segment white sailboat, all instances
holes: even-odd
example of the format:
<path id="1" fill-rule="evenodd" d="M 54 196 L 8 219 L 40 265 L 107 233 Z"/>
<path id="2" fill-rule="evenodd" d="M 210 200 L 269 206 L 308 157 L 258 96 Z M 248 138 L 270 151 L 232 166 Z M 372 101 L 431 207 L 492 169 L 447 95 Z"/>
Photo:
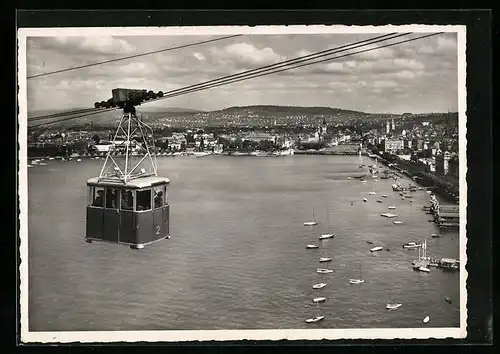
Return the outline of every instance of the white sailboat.
<path id="1" fill-rule="evenodd" d="M 362 279 L 362 276 L 361 263 L 358 264 L 359 268 L 359 278 L 357 279 L 351 279 L 349 280 L 350 284 L 361 284 L 365 282 L 366 281 Z"/>
<path id="2" fill-rule="evenodd" d="M 367 199 L 365 198 L 362 199 L 364 200 L 362 201 L 367 202 Z"/>
<path id="3" fill-rule="evenodd" d="M 306 247 L 306 249 L 315 249 L 319 248 L 319 246 L 314 244 L 307 244 Z"/>
<path id="4" fill-rule="evenodd" d="M 425 324 L 429 322 L 430 318 L 431 317 L 427 316 L 423 319 L 423 323 Z"/>
<path id="5" fill-rule="evenodd" d="M 316 303 L 317 307 L 317 312 L 316 316 L 308 319 L 306 319 L 306 323 L 316 323 L 324 319 L 325 317 L 325 316 L 320 314 L 319 307 L 319 302 Z"/>
<path id="6" fill-rule="evenodd" d="M 327 274 L 335 272 L 334 271 L 330 269 L 322 268 L 317 268 L 317 273 L 323 274 Z"/>
<path id="7" fill-rule="evenodd" d="M 398 225 L 398 224 L 402 224 L 402 221 L 395 220 L 394 219 L 393 224 Z"/>
<path id="8" fill-rule="evenodd" d="M 312 217 L 313 215 L 312 221 L 308 221 L 304 222 L 304 226 L 313 226 L 318 224 L 319 223 L 315 220 L 314 211 L 314 207 L 312 211 Z"/>
<path id="9" fill-rule="evenodd" d="M 402 304 L 398 303 L 391 303 L 386 305 L 386 309 L 390 310 L 395 309 L 396 309 L 402 306 Z"/>
<path id="10" fill-rule="evenodd" d="M 403 245 L 403 248 L 406 249 L 413 249 L 422 247 L 422 244 L 418 244 L 414 242 L 408 242 L 407 244 Z"/>
<path id="11" fill-rule="evenodd" d="M 321 289 L 325 287 L 326 285 L 327 287 L 327 284 L 323 282 L 322 283 L 318 283 L 313 285 L 313 289 Z"/>

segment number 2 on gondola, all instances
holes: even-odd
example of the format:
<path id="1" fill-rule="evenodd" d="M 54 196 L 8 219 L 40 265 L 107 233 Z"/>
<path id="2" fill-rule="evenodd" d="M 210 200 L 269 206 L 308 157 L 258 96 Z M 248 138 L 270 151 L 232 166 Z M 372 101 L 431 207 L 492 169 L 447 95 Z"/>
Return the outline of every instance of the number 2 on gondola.
<path id="1" fill-rule="evenodd" d="M 156 234 L 159 235 L 160 233 L 160 228 L 159 224 L 156 228 Z"/>

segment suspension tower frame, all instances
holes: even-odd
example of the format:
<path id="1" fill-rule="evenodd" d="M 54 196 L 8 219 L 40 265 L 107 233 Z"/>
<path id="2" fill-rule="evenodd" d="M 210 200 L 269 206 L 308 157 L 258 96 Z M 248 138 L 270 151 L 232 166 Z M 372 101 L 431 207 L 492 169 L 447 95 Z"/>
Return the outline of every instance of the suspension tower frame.
<path id="1" fill-rule="evenodd" d="M 110 181 L 119 181 L 125 184 L 132 179 L 140 177 L 157 176 L 157 162 L 156 158 L 153 128 L 147 124 L 139 117 L 135 113 L 135 109 L 131 110 L 125 108 L 121 117 L 117 128 L 112 140 L 103 165 L 98 178 L 99 182 Z M 133 156 L 132 145 L 134 141 L 137 143 L 142 144 L 145 151 L 144 156 L 134 166 L 131 156 Z M 119 153 L 124 154 L 124 162 L 119 161 L 116 157 Z M 148 143 L 148 133 L 152 139 L 151 147 Z M 149 162 L 148 166 L 145 162 Z"/>

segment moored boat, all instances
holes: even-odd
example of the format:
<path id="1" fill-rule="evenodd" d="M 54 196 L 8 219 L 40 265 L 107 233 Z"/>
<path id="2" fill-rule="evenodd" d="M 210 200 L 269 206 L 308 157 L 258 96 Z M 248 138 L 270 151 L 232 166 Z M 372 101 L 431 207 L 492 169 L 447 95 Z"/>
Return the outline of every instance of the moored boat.
<path id="1" fill-rule="evenodd" d="M 398 304 L 400 303 L 396 304 L 388 304 L 386 305 L 386 309 L 393 310 L 391 309 L 396 309 L 402 306 L 402 304 Z"/>

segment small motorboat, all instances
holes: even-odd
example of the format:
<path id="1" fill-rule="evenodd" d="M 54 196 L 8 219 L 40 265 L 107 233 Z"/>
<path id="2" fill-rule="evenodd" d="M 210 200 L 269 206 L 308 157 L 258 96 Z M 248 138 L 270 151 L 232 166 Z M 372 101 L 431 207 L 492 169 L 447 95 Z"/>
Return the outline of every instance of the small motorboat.
<path id="1" fill-rule="evenodd" d="M 450 304 L 452 303 L 452 302 L 451 298 L 447 297 L 445 297 L 445 301 Z"/>
<path id="2" fill-rule="evenodd" d="M 431 233 L 431 238 L 438 238 L 441 236 L 438 234 L 433 233 L 432 235 Z"/>
<path id="3" fill-rule="evenodd" d="M 424 266 L 420 266 L 418 269 L 418 270 L 424 272 L 428 272 L 426 273 L 430 272 L 430 269 Z"/>
<path id="4" fill-rule="evenodd" d="M 365 282 L 364 280 L 358 279 L 351 279 L 349 280 L 350 284 L 361 284 Z"/>
<path id="5" fill-rule="evenodd" d="M 77 162 L 81 162 L 83 160 L 81 159 L 77 159 Z"/>
<path id="6" fill-rule="evenodd" d="M 319 316 L 317 316 L 313 318 L 308 319 L 307 318 L 306 323 L 315 323 L 320 321 L 324 319 L 326 317 L 323 315 Z"/>
<path id="7" fill-rule="evenodd" d="M 394 206 L 390 206 L 387 208 L 392 210 L 397 208 Z"/>
<path id="8" fill-rule="evenodd" d="M 334 271 L 330 269 L 318 268 L 317 271 L 317 273 L 324 274 L 333 273 Z"/>
<path id="9" fill-rule="evenodd" d="M 367 199 L 365 198 L 362 199 L 364 200 L 362 201 L 367 202 Z"/>
<path id="10" fill-rule="evenodd" d="M 391 250 L 389 248 L 385 248 L 387 249 L 385 250 L 389 252 Z"/>
<path id="11" fill-rule="evenodd" d="M 313 289 L 320 289 L 324 288 L 327 284 L 325 283 L 317 283 L 319 284 L 314 284 L 313 287 Z"/>
<path id="12" fill-rule="evenodd" d="M 321 257 L 319 260 L 320 263 L 327 262 L 333 261 L 332 260 L 332 258 L 328 257 Z"/>
<path id="13" fill-rule="evenodd" d="M 318 238 L 321 240 L 333 238 L 335 236 L 332 234 L 323 234 Z"/>
<path id="14" fill-rule="evenodd" d="M 404 245 L 403 246 L 404 249 L 412 249 L 419 248 L 423 245 L 419 244 L 415 243 L 416 242 L 410 242 Z"/>
<path id="15" fill-rule="evenodd" d="M 397 224 L 395 225 L 399 224 L 402 224 L 402 221 L 395 220 L 394 219 L 393 224 Z"/>
<path id="16" fill-rule="evenodd" d="M 431 317 L 427 316 L 423 319 L 423 323 L 425 324 L 429 322 L 430 318 Z"/>
<path id="17" fill-rule="evenodd" d="M 383 194 L 385 195 L 382 195 L 383 198 L 387 198 L 387 195 Z"/>
<path id="18" fill-rule="evenodd" d="M 376 192 L 369 192 L 369 195 L 376 195 Z"/>
<path id="19" fill-rule="evenodd" d="M 406 200 L 405 199 L 404 195 L 403 197 L 401 197 L 402 200 Z"/>
<path id="20" fill-rule="evenodd" d="M 306 249 L 316 249 L 320 247 L 317 245 L 311 244 L 307 244 L 306 247 Z"/>
<path id="21" fill-rule="evenodd" d="M 387 304 L 386 307 L 386 309 L 390 310 L 395 309 L 396 309 L 402 306 L 402 304 Z"/>
<path id="22" fill-rule="evenodd" d="M 379 203 L 381 203 L 384 202 L 380 199 L 376 201 Z"/>
<path id="23" fill-rule="evenodd" d="M 383 249 L 384 248 L 380 246 L 376 246 L 378 247 L 375 247 L 370 250 L 371 252 L 375 252 L 379 251 Z"/>
<path id="24" fill-rule="evenodd" d="M 319 303 L 324 302 L 326 301 L 326 297 L 317 297 L 313 299 L 314 304 L 315 303 Z"/>
<path id="25" fill-rule="evenodd" d="M 304 226 L 312 226 L 317 225 L 317 221 L 307 221 L 309 222 L 304 222 Z"/>
<path id="26" fill-rule="evenodd" d="M 373 244 L 373 242 L 371 241 L 366 241 L 367 244 Z"/>
<path id="27" fill-rule="evenodd" d="M 361 183 L 367 183 L 367 181 L 365 180 L 361 180 Z"/>

